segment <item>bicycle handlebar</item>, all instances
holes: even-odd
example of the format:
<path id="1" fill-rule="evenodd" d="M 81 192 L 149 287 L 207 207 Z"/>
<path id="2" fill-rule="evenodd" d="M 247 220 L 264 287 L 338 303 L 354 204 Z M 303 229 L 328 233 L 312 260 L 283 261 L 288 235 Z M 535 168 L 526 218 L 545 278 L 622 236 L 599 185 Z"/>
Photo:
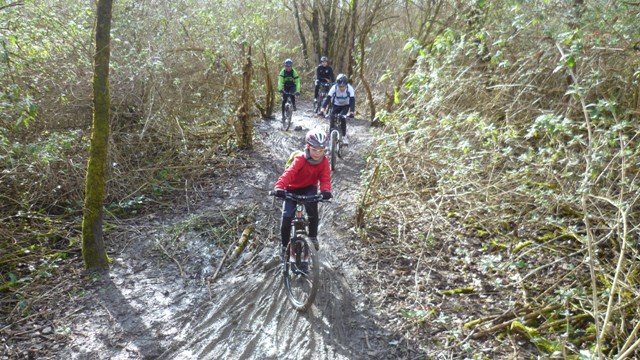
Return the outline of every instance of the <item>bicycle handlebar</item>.
<path id="1" fill-rule="evenodd" d="M 330 202 L 330 200 L 324 200 L 321 194 L 311 195 L 298 195 L 291 192 L 285 191 L 285 198 L 283 199 L 290 200 L 297 202 L 307 203 L 320 202 Z M 269 196 L 276 196 L 275 191 L 269 191 Z"/>
<path id="2" fill-rule="evenodd" d="M 336 117 L 347 119 L 345 118 L 354 118 L 354 115 L 353 114 L 349 115 L 343 114 L 337 114 Z"/>
<path id="3" fill-rule="evenodd" d="M 348 118 L 352 119 L 354 118 L 354 114 L 352 114 L 348 116 L 344 114 L 336 114 L 335 117 L 338 118 L 346 119 Z M 329 113 L 320 112 L 318 115 L 319 116 L 327 119 L 330 118 L 331 114 Z"/>

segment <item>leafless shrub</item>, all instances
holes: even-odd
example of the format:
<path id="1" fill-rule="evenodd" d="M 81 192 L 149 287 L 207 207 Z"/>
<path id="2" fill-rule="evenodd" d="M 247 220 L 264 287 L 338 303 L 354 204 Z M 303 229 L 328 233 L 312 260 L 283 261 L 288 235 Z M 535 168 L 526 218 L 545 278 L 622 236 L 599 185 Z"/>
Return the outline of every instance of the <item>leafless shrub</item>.
<path id="1" fill-rule="evenodd" d="M 640 216 L 637 211 L 640 186 L 638 164 L 637 80 L 638 61 L 629 43 L 620 47 L 597 45 L 593 38 L 579 38 L 560 33 L 555 40 L 541 35 L 535 27 L 516 29 L 505 43 L 499 35 L 480 43 L 453 37 L 438 40 L 445 44 L 443 49 L 434 48 L 430 54 L 421 58 L 405 88 L 406 99 L 399 111 L 382 117 L 387 126 L 371 159 L 371 169 L 366 178 L 357 220 L 373 244 L 380 238 L 395 241 L 393 246 L 385 247 L 379 255 L 399 256 L 409 249 L 415 254 L 433 251 L 434 242 L 424 242 L 420 236 L 406 236 L 411 232 L 438 239 L 448 238 L 452 232 L 479 238 L 488 247 L 500 245 L 506 258 L 500 269 L 520 274 L 513 285 L 529 289 L 523 301 L 543 306 L 559 302 L 588 315 L 592 330 L 566 332 L 579 348 L 584 343 L 598 344 L 598 354 L 606 341 L 611 355 L 636 348 L 638 343 L 634 327 L 639 318 L 635 310 L 629 312 L 630 299 L 637 298 L 637 265 Z M 558 340 L 548 324 L 533 322 L 529 325 L 546 329 L 543 336 Z M 568 318 L 556 312 L 549 315 L 549 322 Z M 557 345 L 541 350 L 554 352 Z M 517 310 L 517 304 L 502 304 Z"/>

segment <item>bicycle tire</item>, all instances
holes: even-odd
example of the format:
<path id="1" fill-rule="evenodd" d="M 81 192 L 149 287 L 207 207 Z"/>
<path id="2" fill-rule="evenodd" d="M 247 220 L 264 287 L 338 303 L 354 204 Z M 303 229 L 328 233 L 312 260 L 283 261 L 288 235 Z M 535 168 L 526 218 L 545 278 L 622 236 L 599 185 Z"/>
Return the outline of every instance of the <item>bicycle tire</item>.
<path id="1" fill-rule="evenodd" d="M 317 114 L 318 114 L 321 107 L 321 101 L 323 98 L 321 94 L 319 94 L 317 99 L 316 100 L 314 108 L 314 112 Z"/>
<path id="2" fill-rule="evenodd" d="M 289 99 L 285 105 L 285 109 L 284 116 L 282 119 L 282 127 L 284 131 L 288 131 L 291 125 L 292 117 L 292 105 Z"/>
<path id="3" fill-rule="evenodd" d="M 322 103 L 325 98 L 327 94 L 327 91 L 321 90 L 320 90 L 316 99 L 315 107 L 314 110 L 316 114 L 318 114 L 321 108 Z"/>
<path id="4" fill-rule="evenodd" d="M 292 121 L 292 114 L 293 110 L 292 109 L 292 105 L 290 105 L 288 109 L 286 114 L 287 116 L 287 121 L 285 130 L 288 131 L 291 125 Z"/>
<path id="5" fill-rule="evenodd" d="M 284 283 L 289 300 L 294 308 L 301 312 L 306 311 L 312 304 L 318 292 L 320 279 L 320 265 L 315 247 L 309 243 L 305 237 L 304 239 L 292 239 L 286 249 L 285 256 L 283 277 Z M 298 254 L 295 259 L 291 259 L 291 248 L 297 243 L 301 244 L 308 252 L 308 270 L 306 275 L 298 270 L 296 264 L 300 264 L 300 259 Z"/>
<path id="6" fill-rule="evenodd" d="M 330 164 L 331 170 L 334 171 L 336 166 L 337 160 L 336 160 L 339 149 L 338 148 L 338 136 L 336 131 L 332 131 L 331 134 L 331 141 L 330 148 L 331 146 Z"/>
<path id="7" fill-rule="evenodd" d="M 286 120 L 287 114 L 286 116 L 287 110 L 287 105 L 285 102 L 285 112 L 283 114 L 281 121 L 281 125 L 283 130 L 286 130 Z"/>

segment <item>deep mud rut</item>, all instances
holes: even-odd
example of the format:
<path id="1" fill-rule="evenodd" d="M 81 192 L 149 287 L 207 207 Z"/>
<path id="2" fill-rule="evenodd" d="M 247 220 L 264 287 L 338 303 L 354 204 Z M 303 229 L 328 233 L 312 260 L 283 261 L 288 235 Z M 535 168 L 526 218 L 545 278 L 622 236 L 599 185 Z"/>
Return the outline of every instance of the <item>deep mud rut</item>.
<path id="1" fill-rule="evenodd" d="M 380 359 L 415 358 L 417 346 L 385 329 L 385 321 L 373 314 L 365 279 L 367 275 L 354 253 L 358 251 L 358 240 L 350 227 L 353 220 L 355 195 L 361 185 L 359 175 L 364 166 L 364 159 L 371 144 L 369 122 L 356 119 L 349 122 L 348 129 L 351 144 L 333 176 L 334 202 L 320 205 L 321 287 L 313 306 L 302 314 L 291 307 L 284 291 L 278 258 L 280 202 L 267 196 L 291 151 L 302 148 L 304 133 L 314 126 L 328 126 L 328 121 L 315 117 L 312 111 L 303 105 L 294 115 L 292 130 L 283 133 L 277 120 L 256 122 L 256 150 L 241 162 L 240 175 L 216 180 L 216 188 L 208 190 L 212 196 L 200 208 L 176 206 L 176 213 L 169 216 L 149 216 L 144 224 L 135 225 L 135 231 L 113 239 L 111 255 L 114 261 L 109 274 L 95 280 L 65 305 L 72 316 L 53 322 L 56 336 L 64 339 L 64 348 L 46 347 L 45 357 L 72 359 Z M 239 258 L 227 262 L 213 282 L 209 281 L 225 251 L 214 242 L 191 231 L 169 236 L 179 247 L 162 246 L 155 239 L 168 237 L 167 230 L 172 224 L 194 216 L 221 212 L 231 207 L 251 210 L 255 217 L 256 232 L 250 245 Z"/>

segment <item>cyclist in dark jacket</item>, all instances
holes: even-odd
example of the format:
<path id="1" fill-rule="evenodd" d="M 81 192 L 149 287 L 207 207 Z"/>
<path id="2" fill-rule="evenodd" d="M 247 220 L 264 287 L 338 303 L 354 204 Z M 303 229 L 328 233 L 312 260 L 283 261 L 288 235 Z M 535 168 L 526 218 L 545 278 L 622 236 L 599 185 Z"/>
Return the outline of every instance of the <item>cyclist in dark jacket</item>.
<path id="1" fill-rule="evenodd" d="M 328 65 L 328 58 L 325 56 L 321 56 L 321 63 L 317 67 L 316 71 L 316 75 L 314 95 L 314 105 L 317 100 L 319 89 L 322 83 L 333 83 L 335 78 L 332 67 Z"/>
<path id="2" fill-rule="evenodd" d="M 282 109 L 282 116 L 284 119 L 284 112 L 286 101 L 290 95 L 292 102 L 294 112 L 296 110 L 295 95 L 299 95 L 300 89 L 300 78 L 297 72 L 293 67 L 293 61 L 290 59 L 286 59 L 284 62 L 284 68 L 280 72 L 278 78 L 278 85 L 277 90 L 283 94 L 281 107 Z"/>

